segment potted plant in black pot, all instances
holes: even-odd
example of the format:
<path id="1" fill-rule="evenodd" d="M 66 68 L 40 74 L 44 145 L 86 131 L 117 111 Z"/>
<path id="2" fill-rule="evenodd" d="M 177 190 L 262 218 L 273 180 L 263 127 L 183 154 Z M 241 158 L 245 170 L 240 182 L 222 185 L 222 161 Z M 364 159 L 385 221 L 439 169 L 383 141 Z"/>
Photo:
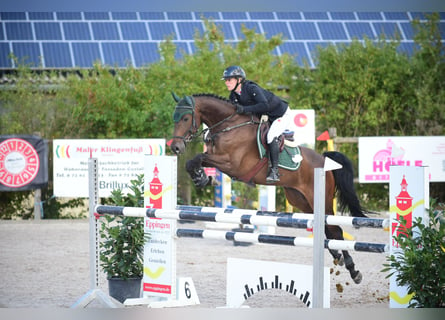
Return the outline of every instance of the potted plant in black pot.
<path id="1" fill-rule="evenodd" d="M 101 242 L 100 253 L 100 264 L 107 277 L 109 286 L 109 295 L 122 303 L 128 298 L 136 298 L 140 297 L 140 288 L 143 276 L 143 260 L 144 244 L 149 238 L 149 234 L 144 234 L 144 219 L 136 217 L 129 217 L 109 215 L 104 215 L 100 229 Z M 124 196 L 121 190 L 113 190 L 111 196 L 112 204 L 118 206 L 143 207 L 143 175 L 138 175 L 136 180 L 131 180 L 130 185 L 131 192 Z"/>

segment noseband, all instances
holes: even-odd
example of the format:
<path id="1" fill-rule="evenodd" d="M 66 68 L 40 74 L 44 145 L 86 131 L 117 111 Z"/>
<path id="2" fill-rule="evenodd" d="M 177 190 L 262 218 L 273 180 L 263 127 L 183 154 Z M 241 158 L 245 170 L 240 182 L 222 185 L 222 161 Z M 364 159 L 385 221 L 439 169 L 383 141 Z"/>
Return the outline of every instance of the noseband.
<path id="1" fill-rule="evenodd" d="M 176 107 L 173 115 L 173 119 L 176 124 L 181 120 L 184 115 L 188 114 L 192 114 L 192 124 L 188 131 L 182 136 L 172 136 L 175 138 L 182 139 L 186 143 L 191 141 L 200 134 L 196 134 L 198 128 L 196 124 L 195 115 L 195 102 L 194 98 L 190 96 L 186 96 L 183 100 L 180 101 Z M 181 102 L 183 101 L 187 104 L 182 105 Z"/>

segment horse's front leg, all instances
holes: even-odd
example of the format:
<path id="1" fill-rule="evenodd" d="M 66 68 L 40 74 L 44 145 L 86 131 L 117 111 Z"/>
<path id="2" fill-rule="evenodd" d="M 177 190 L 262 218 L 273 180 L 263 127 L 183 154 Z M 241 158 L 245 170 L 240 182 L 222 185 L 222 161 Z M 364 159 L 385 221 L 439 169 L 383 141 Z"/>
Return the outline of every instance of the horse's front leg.
<path id="1" fill-rule="evenodd" d="M 206 186 L 210 183 L 210 179 L 209 178 L 206 174 L 203 167 L 203 159 L 206 155 L 201 153 L 201 154 L 196 155 L 193 159 L 187 161 L 186 164 L 186 169 L 194 183 L 196 187 L 201 188 L 205 187 Z"/>

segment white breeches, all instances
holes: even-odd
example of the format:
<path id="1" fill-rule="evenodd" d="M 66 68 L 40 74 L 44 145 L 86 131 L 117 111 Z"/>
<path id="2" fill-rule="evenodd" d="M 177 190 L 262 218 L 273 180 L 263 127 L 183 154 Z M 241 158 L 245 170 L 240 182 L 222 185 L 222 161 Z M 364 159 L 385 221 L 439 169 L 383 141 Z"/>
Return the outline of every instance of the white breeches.
<path id="1" fill-rule="evenodd" d="M 272 123 L 268 133 L 267 136 L 267 143 L 270 144 L 273 140 L 275 138 L 279 136 L 287 129 L 288 129 L 291 123 L 292 119 L 290 108 L 288 107 L 285 113 L 282 117 L 278 118 Z"/>

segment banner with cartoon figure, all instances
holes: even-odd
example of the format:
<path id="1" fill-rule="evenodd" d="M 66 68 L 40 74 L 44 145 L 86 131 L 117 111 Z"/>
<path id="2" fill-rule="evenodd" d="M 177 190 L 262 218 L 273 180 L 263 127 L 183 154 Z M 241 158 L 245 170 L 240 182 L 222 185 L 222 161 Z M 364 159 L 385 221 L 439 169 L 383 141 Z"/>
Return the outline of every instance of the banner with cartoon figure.
<path id="1" fill-rule="evenodd" d="M 393 137 L 361 137 L 358 139 L 359 153 L 359 183 L 385 183 L 389 182 L 389 174 L 390 166 L 394 165 L 405 166 L 428 166 L 430 174 L 429 178 L 431 182 L 445 182 L 445 136 L 411 137 Z"/>
<path id="2" fill-rule="evenodd" d="M 176 297 L 176 274 L 175 265 L 176 261 L 171 261 L 176 257 L 174 237 L 176 230 L 176 221 L 171 219 L 149 218 L 145 217 L 144 232 L 150 235 L 150 240 L 144 245 L 144 260 L 143 293 L 144 297 L 160 297 L 171 299 Z M 164 209 L 175 209 L 177 201 L 177 191 L 176 186 L 177 180 L 177 158 L 174 156 L 145 156 L 145 163 L 144 186 L 144 200 L 145 208 Z"/>
<path id="3" fill-rule="evenodd" d="M 414 220 L 418 218 L 424 219 L 425 212 L 429 207 L 429 190 L 428 167 L 395 166 L 391 166 L 390 171 L 390 254 L 394 255 L 401 252 L 398 243 L 393 236 L 404 235 L 408 236 L 406 228 L 411 228 Z M 396 280 L 397 272 L 390 277 L 390 308 L 406 308 L 412 298 L 412 294 L 408 294 L 407 288 L 398 286 Z M 406 220 L 406 226 L 401 225 L 399 222 L 400 216 Z M 416 234 L 414 229 L 413 235 L 415 238 Z"/>

